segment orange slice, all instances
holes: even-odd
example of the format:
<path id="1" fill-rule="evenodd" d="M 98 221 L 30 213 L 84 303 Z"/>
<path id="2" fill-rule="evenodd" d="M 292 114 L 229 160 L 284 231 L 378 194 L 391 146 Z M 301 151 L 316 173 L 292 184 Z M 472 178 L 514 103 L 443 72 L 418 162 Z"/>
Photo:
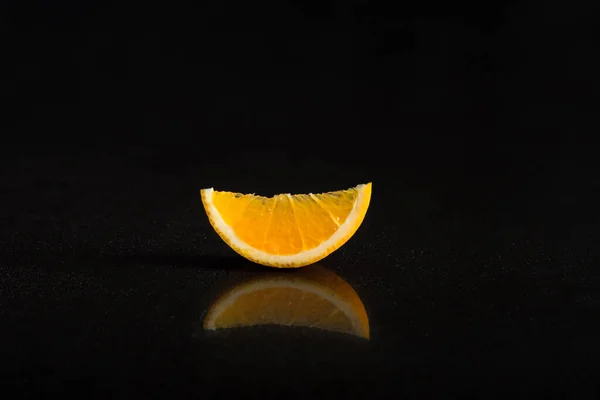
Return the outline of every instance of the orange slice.
<path id="1" fill-rule="evenodd" d="M 371 199 L 372 183 L 358 185 L 350 189 L 318 194 L 280 194 L 270 198 L 254 195 L 204 189 L 200 191 L 204 207 L 213 228 L 228 245 L 239 254 L 256 263 L 268 266 L 284 268 L 299 267 L 311 264 L 322 259 L 339 248 L 353 236 L 365 217 Z"/>
<path id="2" fill-rule="evenodd" d="M 204 320 L 204 330 L 213 330 L 238 327 L 248 327 L 260 325 L 276 325 L 306 327 L 351 334 L 368 339 L 370 338 L 368 317 L 364 306 L 358 295 L 351 286 L 336 274 L 320 266 L 312 266 L 307 268 L 287 273 L 271 274 L 242 283 L 229 290 L 212 304 Z"/>

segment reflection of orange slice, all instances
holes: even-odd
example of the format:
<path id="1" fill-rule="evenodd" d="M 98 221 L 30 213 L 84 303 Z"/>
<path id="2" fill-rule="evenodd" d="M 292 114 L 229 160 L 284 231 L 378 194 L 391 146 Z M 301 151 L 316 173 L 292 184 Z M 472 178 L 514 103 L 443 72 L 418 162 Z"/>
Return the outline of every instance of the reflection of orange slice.
<path id="1" fill-rule="evenodd" d="M 370 334 L 367 313 L 358 295 L 350 285 L 334 273 L 320 266 L 313 266 L 288 273 L 272 274 L 237 285 L 214 302 L 204 320 L 204 329 L 211 330 L 224 328 L 245 327 L 260 325 L 276 325 L 310 327 L 353 334 L 368 339 Z"/>
<path id="2" fill-rule="evenodd" d="M 281 267 L 301 267 L 318 261 L 336 250 L 352 237 L 362 223 L 370 203 L 372 186 L 370 182 L 350 189 L 320 194 L 280 194 L 270 198 L 259 196 L 206 189 L 201 190 L 202 201 L 212 226 L 225 242 L 238 253 L 251 261 L 268 266 Z"/>

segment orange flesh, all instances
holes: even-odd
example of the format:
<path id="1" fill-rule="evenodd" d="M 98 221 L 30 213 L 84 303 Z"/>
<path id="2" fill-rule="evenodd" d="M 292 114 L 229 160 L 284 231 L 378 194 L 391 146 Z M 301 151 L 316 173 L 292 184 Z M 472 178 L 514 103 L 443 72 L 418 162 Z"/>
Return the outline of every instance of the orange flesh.
<path id="1" fill-rule="evenodd" d="M 358 191 L 350 189 L 341 191 L 310 195 L 278 195 L 271 198 L 228 192 L 214 192 L 212 201 L 227 225 L 233 229 L 239 239 L 253 247 L 271 254 L 282 255 L 291 255 L 315 248 L 330 237 L 346 219 L 352 210 Z"/>

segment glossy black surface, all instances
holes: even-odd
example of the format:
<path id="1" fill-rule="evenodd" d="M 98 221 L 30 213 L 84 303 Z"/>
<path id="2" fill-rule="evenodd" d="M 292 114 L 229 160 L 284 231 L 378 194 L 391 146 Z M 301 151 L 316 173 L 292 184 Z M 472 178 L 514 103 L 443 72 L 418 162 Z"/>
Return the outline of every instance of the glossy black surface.
<path id="1" fill-rule="evenodd" d="M 26 397 L 54 393 L 92 397 L 258 395 L 369 397 L 405 393 L 492 397 L 504 394 L 593 395 L 598 392 L 598 186 L 593 147 L 584 143 L 593 121 L 590 91 L 596 86 L 585 28 L 591 23 L 585 12 L 502 4 L 488 8 L 439 8 L 440 18 L 415 5 L 396 10 L 362 7 L 334 10 L 269 5 L 263 8 L 183 9 L 64 7 L 38 13 L 12 8 L 2 15 L 13 37 L 8 92 L 12 105 L 2 122 L 6 143 L 1 147 L 0 214 L 0 382 L 3 392 Z M 373 200 L 363 225 L 345 246 L 319 263 L 352 285 L 368 312 L 371 340 L 313 329 L 269 326 L 206 332 L 201 326 L 207 310 L 222 293 L 243 280 L 271 272 L 237 257 L 210 228 L 197 192 L 204 187 L 264 194 L 314 192 L 346 188 L 372 180 Z M 556 17 L 570 28 L 557 33 Z M 274 9 L 288 19 L 269 17 Z"/>

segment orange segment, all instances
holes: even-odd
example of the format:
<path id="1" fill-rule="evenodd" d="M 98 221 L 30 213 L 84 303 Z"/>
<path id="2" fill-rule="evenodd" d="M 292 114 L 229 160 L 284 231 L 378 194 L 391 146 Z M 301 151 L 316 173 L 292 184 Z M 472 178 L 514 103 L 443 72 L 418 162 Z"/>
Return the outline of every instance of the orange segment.
<path id="1" fill-rule="evenodd" d="M 212 226 L 228 245 L 243 256 L 253 261 L 264 265 L 280 267 L 297 267 L 316 262 L 342 246 L 356 231 L 365 217 L 370 201 L 372 186 L 370 182 L 351 189 L 319 194 L 280 194 L 270 198 L 248 194 L 244 194 L 206 189 L 201 190 L 202 201 Z"/>
<path id="2" fill-rule="evenodd" d="M 351 334 L 369 339 L 369 323 L 366 311 L 358 295 L 350 285 L 334 273 L 320 266 L 312 266 L 308 268 L 284 274 L 272 274 L 237 285 L 223 295 L 212 304 L 204 320 L 204 329 L 211 330 L 238 327 L 247 327 L 259 325 L 276 325 L 308 327 Z"/>

